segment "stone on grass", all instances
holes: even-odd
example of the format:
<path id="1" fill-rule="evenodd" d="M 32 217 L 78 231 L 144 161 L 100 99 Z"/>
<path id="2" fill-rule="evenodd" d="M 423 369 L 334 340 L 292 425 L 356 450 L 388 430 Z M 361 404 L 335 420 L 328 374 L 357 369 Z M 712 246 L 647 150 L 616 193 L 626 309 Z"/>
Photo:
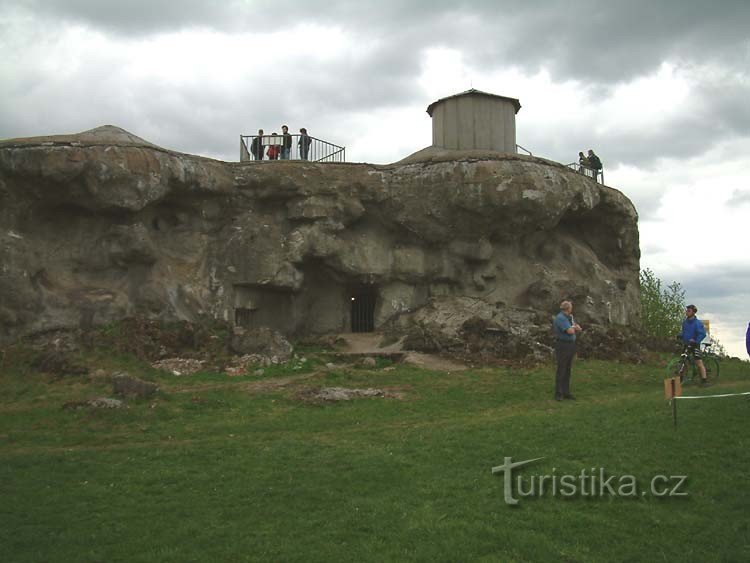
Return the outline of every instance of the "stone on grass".
<path id="1" fill-rule="evenodd" d="M 113 409 L 122 408 L 125 406 L 123 401 L 117 399 L 104 397 L 99 397 L 83 401 L 74 401 L 68 402 L 63 405 L 63 409 L 77 410 L 83 408 Z"/>
<path id="2" fill-rule="evenodd" d="M 316 390 L 310 390 L 305 393 L 306 397 L 321 401 L 328 401 L 332 402 L 341 401 L 346 401 L 359 398 L 371 398 L 375 397 L 384 398 L 401 398 L 401 393 L 390 390 L 378 389 L 373 388 L 357 389 L 338 387 L 329 387 Z"/>
<path id="3" fill-rule="evenodd" d="M 155 394 L 159 389 L 157 384 L 139 379 L 126 373 L 117 373 L 112 376 L 113 388 L 114 394 L 128 397 L 149 397 Z"/>
<path id="4" fill-rule="evenodd" d="M 236 328 L 231 338 L 230 347 L 233 352 L 240 355 L 250 355 L 254 354 L 261 355 L 269 359 L 270 363 L 275 364 L 286 362 L 292 357 L 293 347 L 279 332 L 264 327 L 252 330 L 247 330 Z"/>

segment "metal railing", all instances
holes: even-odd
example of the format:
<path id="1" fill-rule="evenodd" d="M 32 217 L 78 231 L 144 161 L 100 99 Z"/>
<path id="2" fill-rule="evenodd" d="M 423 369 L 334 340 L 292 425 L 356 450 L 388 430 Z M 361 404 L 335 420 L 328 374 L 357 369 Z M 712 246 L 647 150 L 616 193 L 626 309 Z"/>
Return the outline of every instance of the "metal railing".
<path id="1" fill-rule="evenodd" d="M 311 136 L 295 135 L 288 134 L 286 151 L 284 145 L 284 136 L 280 134 L 272 135 L 265 134 L 261 137 L 254 135 L 240 135 L 240 162 L 256 160 L 295 160 L 319 162 L 345 162 L 345 148 Z"/>
<path id="2" fill-rule="evenodd" d="M 604 175 L 603 168 L 598 170 L 592 168 L 575 162 L 565 165 L 565 166 L 577 172 L 602 184 L 604 184 Z M 516 144 L 517 152 L 523 151 L 529 155 L 533 156 L 532 152 L 520 145 Z"/>
<path id="3" fill-rule="evenodd" d="M 565 166 L 573 170 L 602 184 L 604 184 L 604 174 L 603 169 L 597 170 L 587 166 L 581 164 L 577 162 L 573 162 Z"/>
<path id="4" fill-rule="evenodd" d="M 517 153 L 519 152 L 519 148 L 522 152 L 523 151 L 529 155 L 533 156 L 531 151 L 520 145 L 516 144 Z"/>

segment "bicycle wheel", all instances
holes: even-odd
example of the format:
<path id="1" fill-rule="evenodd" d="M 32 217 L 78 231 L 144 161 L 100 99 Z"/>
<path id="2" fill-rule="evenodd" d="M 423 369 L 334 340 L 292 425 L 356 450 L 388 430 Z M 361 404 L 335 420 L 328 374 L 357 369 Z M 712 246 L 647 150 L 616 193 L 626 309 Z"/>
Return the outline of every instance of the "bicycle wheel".
<path id="1" fill-rule="evenodd" d="M 687 362 L 682 358 L 676 358 L 671 360 L 667 367 L 667 377 L 679 377 L 681 382 L 683 381 L 685 376 L 687 373 Z"/>
<path id="2" fill-rule="evenodd" d="M 706 371 L 707 380 L 712 383 L 718 379 L 719 375 L 720 368 L 719 361 L 714 357 L 704 357 L 703 361 Z"/>

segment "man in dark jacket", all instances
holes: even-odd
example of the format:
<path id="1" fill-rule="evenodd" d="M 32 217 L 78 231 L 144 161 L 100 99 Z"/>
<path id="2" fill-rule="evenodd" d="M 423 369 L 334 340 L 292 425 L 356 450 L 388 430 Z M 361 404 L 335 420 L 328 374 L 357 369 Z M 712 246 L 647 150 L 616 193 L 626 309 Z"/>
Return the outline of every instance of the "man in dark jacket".
<path id="1" fill-rule="evenodd" d="M 283 144 L 281 150 L 281 159 L 286 160 L 290 158 L 291 149 L 292 145 L 292 136 L 288 133 L 288 129 L 287 125 L 283 125 L 282 130 Z"/>
<path id="2" fill-rule="evenodd" d="M 599 158 L 592 149 L 588 149 L 588 157 L 589 165 L 592 170 L 593 174 L 593 178 L 596 182 L 602 168 L 602 164 Z"/>
<path id="3" fill-rule="evenodd" d="M 703 363 L 700 348 L 700 342 L 706 337 L 706 333 L 703 323 L 696 317 L 697 307 L 691 304 L 686 307 L 686 317 L 682 324 L 681 339 L 695 359 L 695 363 L 699 370 L 702 385 L 708 385 L 705 367 Z"/>
<path id="4" fill-rule="evenodd" d="M 300 137 L 298 142 L 301 160 L 308 160 L 308 155 L 310 146 L 312 141 L 310 136 L 308 134 L 307 129 L 303 127 L 304 128 L 300 128 Z"/>
<path id="5" fill-rule="evenodd" d="M 750 323 L 748 323 L 748 328 L 746 334 L 746 347 L 748 355 L 750 356 Z"/>
<path id="6" fill-rule="evenodd" d="M 259 129 L 257 137 L 253 138 L 250 149 L 253 155 L 255 160 L 262 160 L 264 153 L 264 146 L 262 143 L 263 130 Z"/>

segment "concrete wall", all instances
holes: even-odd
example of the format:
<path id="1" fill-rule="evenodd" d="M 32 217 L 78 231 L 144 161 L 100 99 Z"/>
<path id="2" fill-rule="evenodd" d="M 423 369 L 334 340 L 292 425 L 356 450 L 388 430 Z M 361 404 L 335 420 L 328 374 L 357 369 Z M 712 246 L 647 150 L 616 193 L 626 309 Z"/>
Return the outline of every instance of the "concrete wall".
<path id="1" fill-rule="evenodd" d="M 432 117 L 433 133 L 433 146 L 448 149 L 460 150 L 479 149 L 492 150 L 507 153 L 516 153 L 515 105 L 510 101 L 478 95 L 467 95 L 444 100 L 434 108 Z"/>
<path id="2" fill-rule="evenodd" d="M 250 311 L 250 318 L 246 328 L 252 329 L 262 327 L 268 327 L 286 334 L 294 332 L 298 323 L 297 302 L 297 296 L 291 292 L 253 287 L 234 286 L 234 311 L 238 308 Z"/>

